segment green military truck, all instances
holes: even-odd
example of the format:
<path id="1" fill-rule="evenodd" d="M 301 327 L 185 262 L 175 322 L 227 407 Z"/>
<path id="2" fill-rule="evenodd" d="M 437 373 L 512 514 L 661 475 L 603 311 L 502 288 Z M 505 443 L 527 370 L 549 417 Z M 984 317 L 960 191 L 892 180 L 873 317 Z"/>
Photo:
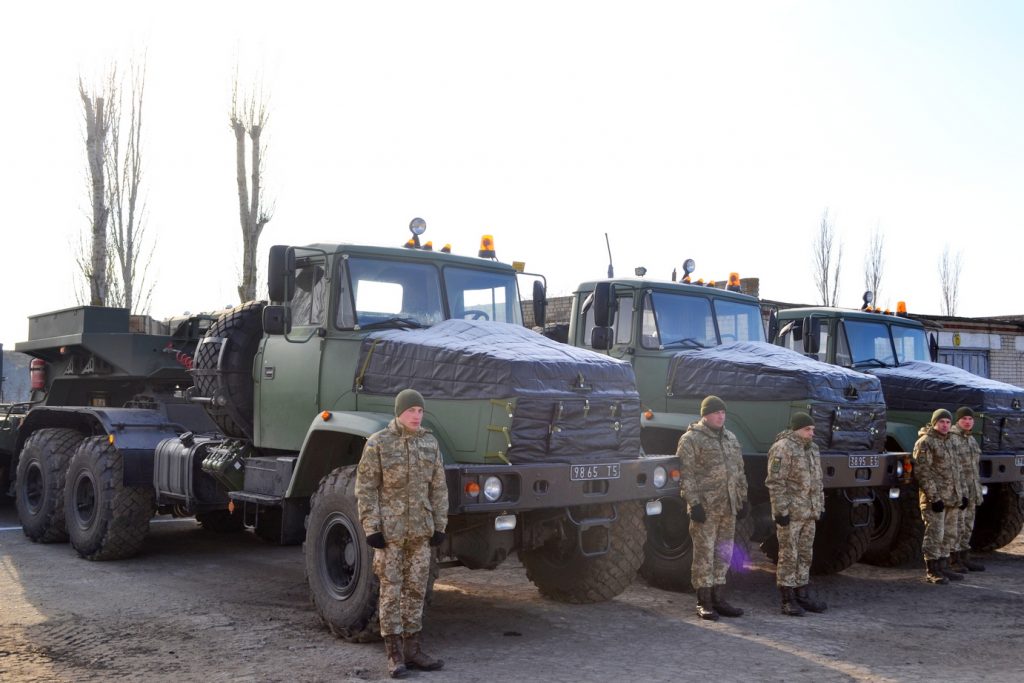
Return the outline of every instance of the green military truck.
<path id="1" fill-rule="evenodd" d="M 976 413 L 976 430 L 981 449 L 980 476 L 986 491 L 984 504 L 978 508 L 971 546 L 985 552 L 1005 546 L 1019 534 L 1024 524 L 1024 501 L 1021 497 L 1024 469 L 1024 389 L 975 375 L 950 365 L 937 363 L 937 341 L 928 335 L 922 323 L 903 314 L 895 315 L 828 307 L 801 307 L 780 310 L 776 343 L 822 361 L 870 374 L 880 379 L 887 409 L 887 445 L 891 450 L 912 451 L 919 429 L 928 423 L 933 410 L 944 407 L 954 413 L 959 406 L 970 406 Z M 871 545 L 864 561 L 891 566 L 919 557 L 922 529 L 915 488 L 911 487 L 897 500 L 879 499 L 876 503 Z"/>
<path id="2" fill-rule="evenodd" d="M 644 409 L 642 443 L 646 453 L 674 453 L 679 438 L 699 416 L 699 403 L 708 394 L 718 395 L 729 404 L 727 428 L 734 432 L 742 445 L 752 510 L 750 535 L 774 561 L 778 553 L 765 481 L 767 451 L 795 411 L 808 411 L 815 420 L 826 490 L 826 514 L 816 533 L 813 572 L 838 572 L 856 562 L 867 547 L 872 502 L 896 494 L 902 459 L 885 451 L 885 415 L 879 381 L 869 376 L 819 363 L 767 343 L 759 301 L 753 296 L 708 286 L 635 277 L 583 282 L 574 294 L 567 337 L 570 344 L 606 353 L 633 364 Z M 648 518 L 648 540 L 642 574 L 653 585 L 689 591 L 692 550 L 685 507 L 679 497 L 665 497 L 662 516 Z"/>
<path id="3" fill-rule="evenodd" d="M 378 586 L 356 510 L 353 479 L 365 439 L 392 420 L 394 394 L 412 385 L 426 397 L 425 425 L 438 437 L 445 463 L 450 503 L 448 537 L 439 550 L 439 564 L 491 569 L 515 551 L 543 595 L 572 603 L 608 600 L 629 585 L 642 561 L 645 515 L 658 513 L 664 492 L 678 487 L 668 475 L 672 459 L 641 456 L 640 402 L 631 365 L 581 349 L 573 350 L 524 328 L 515 269 L 492 259 L 464 257 L 419 248 L 416 238 L 409 249 L 333 244 L 271 247 L 268 274 L 270 301 L 239 305 L 199 331 L 202 320 L 170 339 L 127 332 L 125 311 L 74 309 L 36 318 L 19 350 L 45 360 L 50 374 L 45 398 L 22 422 L 13 454 L 17 464 L 16 498 L 25 533 L 39 542 L 69 539 L 80 555 L 89 559 L 122 559 L 140 550 L 154 509 L 196 515 L 204 525 L 223 532 L 249 525 L 261 536 L 283 543 L 303 543 L 310 594 L 321 617 L 334 633 L 353 641 L 373 636 Z"/>

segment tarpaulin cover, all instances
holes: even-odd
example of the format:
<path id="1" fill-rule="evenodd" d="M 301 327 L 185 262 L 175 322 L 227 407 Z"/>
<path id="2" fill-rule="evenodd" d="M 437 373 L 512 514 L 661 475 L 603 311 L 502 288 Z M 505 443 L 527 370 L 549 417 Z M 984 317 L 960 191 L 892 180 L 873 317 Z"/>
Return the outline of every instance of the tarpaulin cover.
<path id="1" fill-rule="evenodd" d="M 449 320 L 425 329 L 400 329 L 375 332 L 363 340 L 354 382 L 358 391 L 391 396 L 408 387 L 414 387 L 429 399 L 516 399 L 510 437 L 512 446 L 506 455 L 512 462 L 551 461 L 616 461 L 640 457 L 640 404 L 632 365 L 589 350 L 567 346 L 519 326 L 487 321 Z"/>
<path id="2" fill-rule="evenodd" d="M 938 408 L 946 408 L 954 412 L 959 406 L 968 406 L 977 411 L 1013 411 L 1019 413 L 1019 406 L 1024 403 L 1024 389 L 1011 385 L 979 376 L 957 367 L 946 364 L 915 361 L 891 368 L 873 368 L 865 370 L 880 378 L 884 390 L 886 403 L 891 410 L 918 410 L 931 412 Z M 1012 407 L 1015 399 L 1018 403 L 1018 408 Z"/>
<path id="3" fill-rule="evenodd" d="M 870 451 L 879 452 L 884 449 L 886 434 L 886 407 L 883 403 L 871 404 L 842 405 L 815 402 L 810 405 L 810 412 L 816 427 L 814 439 L 822 450 L 833 451 Z"/>
<path id="4" fill-rule="evenodd" d="M 872 376 L 837 366 L 823 363 L 786 348 L 765 343 L 735 342 L 707 349 L 682 351 L 674 355 L 669 364 L 667 388 L 671 395 L 699 397 L 714 394 L 726 400 L 795 400 L 824 401 L 839 404 L 884 404 L 880 382 Z"/>

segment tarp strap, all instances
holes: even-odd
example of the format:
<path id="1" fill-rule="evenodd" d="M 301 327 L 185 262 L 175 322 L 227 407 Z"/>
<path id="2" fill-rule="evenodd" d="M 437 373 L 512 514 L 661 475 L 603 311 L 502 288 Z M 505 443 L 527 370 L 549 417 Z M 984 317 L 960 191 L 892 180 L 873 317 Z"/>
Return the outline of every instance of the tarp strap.
<path id="1" fill-rule="evenodd" d="M 363 387 L 363 380 L 376 346 L 382 339 L 373 339 L 371 343 L 360 371 L 356 378 L 356 385 L 355 387 L 356 391 L 361 391 Z"/>

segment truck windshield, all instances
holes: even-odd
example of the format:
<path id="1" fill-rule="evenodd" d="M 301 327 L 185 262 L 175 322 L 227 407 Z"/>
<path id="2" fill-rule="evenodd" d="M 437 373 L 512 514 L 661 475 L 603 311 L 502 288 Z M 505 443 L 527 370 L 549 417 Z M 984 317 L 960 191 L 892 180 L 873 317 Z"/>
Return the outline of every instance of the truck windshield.
<path id="1" fill-rule="evenodd" d="M 712 300 L 705 297 L 656 291 L 646 293 L 644 305 L 641 345 L 645 348 L 705 348 L 736 341 L 765 341 L 759 308 L 755 305 L 716 298 L 712 309 Z"/>
<path id="2" fill-rule="evenodd" d="M 522 325 L 522 312 L 518 297 L 517 282 L 513 273 L 496 272 L 451 266 L 444 268 L 445 288 L 452 319 L 481 319 Z"/>
<path id="3" fill-rule="evenodd" d="M 912 361 L 930 361 L 930 355 L 925 331 L 920 328 L 912 328 L 895 325 L 891 328 L 898 360 L 901 364 Z"/>
<path id="4" fill-rule="evenodd" d="M 867 368 L 872 367 L 887 367 L 896 365 L 896 360 L 888 326 L 881 322 L 872 322 L 852 320 L 845 320 L 844 325 L 849 354 L 849 364 L 853 367 Z"/>
<path id="5" fill-rule="evenodd" d="M 340 288 L 338 326 L 344 328 L 359 327 L 425 327 L 444 320 L 439 273 L 436 267 L 426 264 L 360 257 L 351 257 L 345 261 L 347 275 L 338 278 Z"/>

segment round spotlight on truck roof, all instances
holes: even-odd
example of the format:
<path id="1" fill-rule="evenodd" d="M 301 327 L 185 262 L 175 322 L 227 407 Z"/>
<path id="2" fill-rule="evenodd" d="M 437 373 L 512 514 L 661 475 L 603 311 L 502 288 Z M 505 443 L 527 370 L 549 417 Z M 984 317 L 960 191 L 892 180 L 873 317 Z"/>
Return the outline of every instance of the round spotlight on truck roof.
<path id="1" fill-rule="evenodd" d="M 409 228 L 412 233 L 417 236 L 421 235 L 425 232 L 426 228 L 425 220 L 419 217 L 415 217 L 409 224 Z"/>
<path id="2" fill-rule="evenodd" d="M 684 277 L 692 273 L 695 269 L 695 262 L 692 258 L 690 259 L 686 259 L 683 264 Z"/>

